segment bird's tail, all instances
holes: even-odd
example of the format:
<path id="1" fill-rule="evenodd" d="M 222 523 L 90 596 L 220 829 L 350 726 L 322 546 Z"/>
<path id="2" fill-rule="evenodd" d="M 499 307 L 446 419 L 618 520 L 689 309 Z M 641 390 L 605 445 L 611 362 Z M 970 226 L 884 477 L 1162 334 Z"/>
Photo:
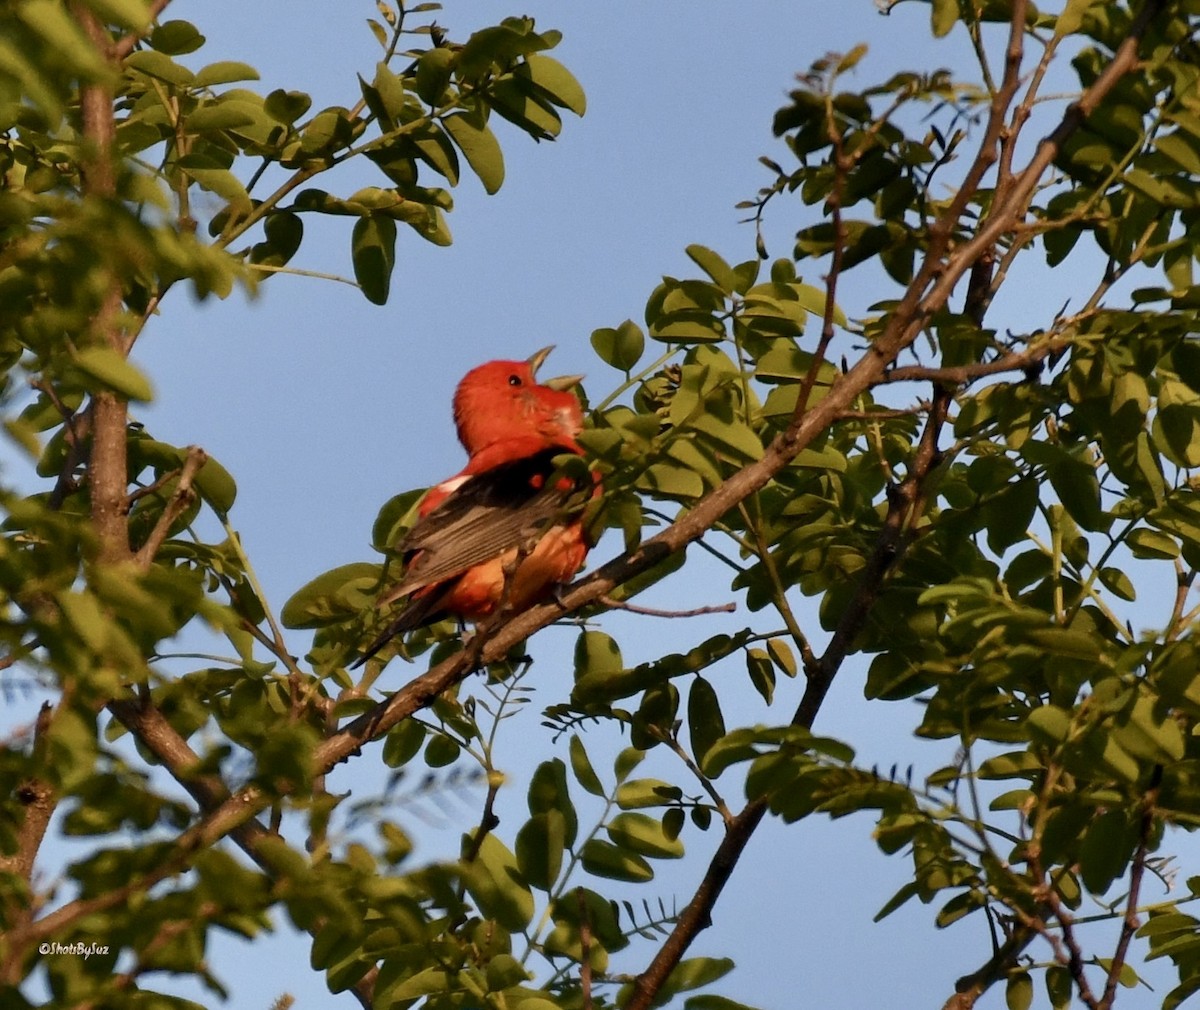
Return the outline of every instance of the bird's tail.
<path id="1" fill-rule="evenodd" d="M 372 641 L 365 651 L 348 668 L 352 670 L 361 666 L 380 651 L 393 637 L 440 619 L 441 594 L 431 593 L 423 593 L 410 598 L 409 602 Z"/>

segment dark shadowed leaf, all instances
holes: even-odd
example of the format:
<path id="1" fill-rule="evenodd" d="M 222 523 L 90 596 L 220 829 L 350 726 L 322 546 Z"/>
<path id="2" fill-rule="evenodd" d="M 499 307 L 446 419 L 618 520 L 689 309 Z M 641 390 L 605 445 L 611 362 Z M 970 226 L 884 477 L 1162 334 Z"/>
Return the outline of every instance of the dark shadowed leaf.
<path id="1" fill-rule="evenodd" d="M 372 215 L 358 219 L 354 225 L 352 237 L 352 255 L 355 277 L 368 300 L 378 305 L 384 305 L 388 298 L 391 278 L 395 263 L 396 222 L 389 217 Z"/>

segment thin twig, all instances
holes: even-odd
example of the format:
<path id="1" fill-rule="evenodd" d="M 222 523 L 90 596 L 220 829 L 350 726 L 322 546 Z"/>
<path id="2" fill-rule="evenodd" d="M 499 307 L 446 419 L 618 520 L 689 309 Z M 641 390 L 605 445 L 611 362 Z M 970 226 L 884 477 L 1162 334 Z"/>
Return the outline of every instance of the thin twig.
<path id="1" fill-rule="evenodd" d="M 144 570 L 148 570 L 155 556 L 170 532 L 172 526 L 194 501 L 193 483 L 197 474 L 207 461 L 207 453 L 199 446 L 189 446 L 183 466 L 179 472 L 178 483 L 175 489 L 147 538 L 135 556 L 136 563 Z"/>
<path id="2" fill-rule="evenodd" d="M 761 522 L 752 522 L 744 502 L 738 505 L 743 518 L 755 539 L 754 552 L 759 558 L 771 584 L 772 594 L 772 602 L 788 630 L 789 634 L 801 655 L 806 674 L 810 675 L 816 664 L 815 654 L 788 601 L 785 587 L 769 545 L 762 534 Z M 758 496 L 752 496 L 748 501 L 756 501 Z"/>
<path id="3" fill-rule="evenodd" d="M 1197 569 L 1187 570 L 1179 559 L 1175 559 L 1176 590 L 1171 619 L 1167 622 L 1165 639 L 1168 643 L 1178 638 L 1186 629 L 1191 622 L 1185 619 L 1185 607 L 1192 586 L 1197 576 Z"/>
<path id="4" fill-rule="evenodd" d="M 470 846 L 462 858 L 463 863 L 472 863 L 477 858 L 486 836 L 501 823 L 494 811 L 494 806 L 501 784 L 500 779 L 489 776 L 489 785 L 479 825 L 472 838 Z"/>
<path id="5" fill-rule="evenodd" d="M 610 596 L 604 595 L 596 601 L 611 609 L 618 609 L 641 615 L 665 618 L 687 618 L 718 613 L 731 613 L 736 611 L 736 603 L 732 602 L 719 605 L 704 606 L 688 610 L 669 610 L 647 607 L 618 600 Z"/>
<path id="6" fill-rule="evenodd" d="M 831 94 L 826 102 L 828 136 L 834 153 L 835 176 L 829 197 L 826 202 L 833 225 L 834 241 L 828 274 L 825 279 L 825 301 L 820 338 L 808 370 L 800 386 L 793 418 L 801 417 L 808 407 L 810 397 L 834 334 L 834 315 L 836 308 L 836 295 L 847 238 L 847 232 L 842 215 L 842 203 L 846 177 L 855 162 L 845 154 L 842 135 L 837 129 Z"/>
<path id="7" fill-rule="evenodd" d="M 82 411 L 71 409 L 62 401 L 52 383 L 42 378 L 36 378 L 30 381 L 30 387 L 42 392 L 56 409 L 63 421 L 64 438 L 67 448 L 54 488 L 50 495 L 49 506 L 52 510 L 60 509 L 67 496 L 78 490 L 79 484 L 74 473 L 87 458 L 88 438 L 91 428 L 91 406 Z"/>
<path id="8" fill-rule="evenodd" d="M 914 366 L 902 366 L 890 369 L 883 381 L 889 383 L 908 381 L 926 381 L 940 384 L 963 385 L 977 378 L 1009 372 L 1026 372 L 1033 369 L 1052 353 L 1070 345 L 1071 338 L 1059 336 L 1045 339 L 1020 351 L 1010 352 L 992 360 L 969 365 L 940 367 Z"/>
<path id="9" fill-rule="evenodd" d="M 291 674 L 302 675 L 295 658 L 289 651 L 280 626 L 267 600 L 266 595 L 251 562 L 242 545 L 240 535 L 232 528 L 227 518 L 222 518 L 222 525 L 229 543 L 236 555 L 251 589 L 260 603 L 271 633 L 270 637 L 246 620 L 245 625 L 284 665 Z"/>
<path id="10" fill-rule="evenodd" d="M 590 960 L 591 932 L 585 896 L 584 887 L 576 887 L 576 895 L 580 917 L 579 922 L 581 949 L 580 979 L 582 1002 L 582 1010 L 592 1010 L 592 972 Z"/>
<path id="11" fill-rule="evenodd" d="M 863 410 L 846 410 L 839 413 L 836 420 L 860 420 L 871 421 L 917 417 L 929 410 L 927 403 L 922 403 L 908 409 L 899 409 L 879 408 Z"/>
<path id="12" fill-rule="evenodd" d="M 680 759 L 709 796 L 727 827 L 734 821 L 734 815 L 721 795 L 717 791 L 711 779 L 703 773 L 695 761 L 674 736 L 669 734 L 664 734 L 659 737 Z"/>
<path id="13" fill-rule="evenodd" d="M 163 473 L 150 484 L 138 488 L 129 494 L 129 502 L 132 504 L 144 497 L 152 495 L 180 475 L 181 469 L 177 468 Z"/>
<path id="14" fill-rule="evenodd" d="M 1155 825 L 1154 808 L 1158 793 L 1158 787 L 1149 790 L 1143 799 L 1139 840 L 1131 865 L 1129 891 L 1119 939 L 1112 957 L 1104 990 L 1100 1004 L 1101 1010 L 1110 1010 L 1115 1001 L 1116 990 L 1132 939 L 1141 924 L 1137 913 L 1138 903 L 1150 841 Z"/>

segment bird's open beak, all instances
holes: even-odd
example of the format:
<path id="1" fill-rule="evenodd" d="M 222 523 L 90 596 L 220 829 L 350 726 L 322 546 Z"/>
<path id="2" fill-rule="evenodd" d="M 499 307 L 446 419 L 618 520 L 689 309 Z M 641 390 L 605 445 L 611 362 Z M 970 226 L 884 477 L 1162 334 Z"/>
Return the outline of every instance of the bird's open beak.
<path id="1" fill-rule="evenodd" d="M 551 352 L 555 349 L 555 345 L 549 345 L 536 352 L 527 359 L 528 364 L 535 375 Z"/>
<path id="2" fill-rule="evenodd" d="M 541 380 L 540 384 L 548 388 L 558 391 L 568 390 L 581 382 L 584 376 L 579 374 L 551 378 L 545 380 Z M 534 353 L 527 361 L 535 376 L 538 370 L 549 355 L 554 349 L 555 345 L 549 345 Z"/>

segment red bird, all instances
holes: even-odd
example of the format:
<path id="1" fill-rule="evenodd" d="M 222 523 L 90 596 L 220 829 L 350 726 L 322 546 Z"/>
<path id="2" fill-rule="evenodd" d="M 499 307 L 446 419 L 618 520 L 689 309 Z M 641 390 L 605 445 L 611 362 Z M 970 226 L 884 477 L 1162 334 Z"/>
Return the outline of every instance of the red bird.
<path id="1" fill-rule="evenodd" d="M 589 487 L 563 476 L 547 484 L 557 468 L 553 460 L 565 453 L 583 455 L 576 438 L 584 424 L 579 400 L 569 391 L 582 377 L 569 376 L 538 382 L 535 373 L 553 347 L 544 348 L 526 361 L 492 361 L 476 367 L 463 378 L 454 395 L 454 416 L 458 437 L 470 457 L 465 468 L 431 489 L 418 509 L 418 521 L 398 547 L 407 562 L 402 580 L 378 599 L 378 608 L 408 595 L 408 602 L 352 666 L 360 666 L 396 635 L 451 615 L 478 622 L 501 606 L 520 611 L 543 598 L 557 586 L 570 580 L 582 566 L 590 546 L 582 520 L 582 507 L 599 489 L 592 475 Z"/>

